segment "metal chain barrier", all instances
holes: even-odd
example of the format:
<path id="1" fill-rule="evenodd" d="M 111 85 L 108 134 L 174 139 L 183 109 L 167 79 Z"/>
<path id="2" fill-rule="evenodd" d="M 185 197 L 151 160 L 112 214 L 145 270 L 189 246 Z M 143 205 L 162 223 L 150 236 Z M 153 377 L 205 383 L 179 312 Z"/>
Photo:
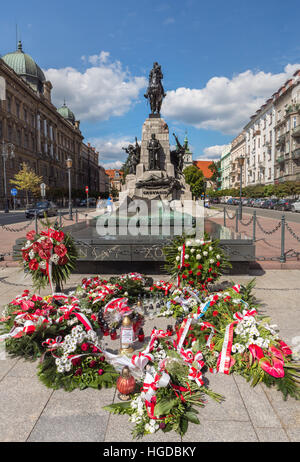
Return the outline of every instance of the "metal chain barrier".
<path id="1" fill-rule="evenodd" d="M 274 233 L 278 230 L 280 229 L 282 223 L 281 222 L 280 220 L 278 224 L 273 230 L 269 231 L 264 230 L 261 224 L 260 224 L 258 219 L 256 219 L 256 222 L 258 226 L 263 233 L 267 235 L 270 235 Z"/>
<path id="2" fill-rule="evenodd" d="M 18 232 L 23 231 L 30 226 L 35 219 L 36 218 L 32 218 L 31 221 L 30 221 L 20 228 L 16 229 L 6 225 L 0 225 L 4 230 L 11 232 Z"/>
<path id="3" fill-rule="evenodd" d="M 289 231 L 293 238 L 294 237 L 299 243 L 300 241 L 300 237 L 296 235 L 296 234 L 292 229 L 286 221 L 285 223 L 286 227 L 288 231 Z"/>
<path id="4" fill-rule="evenodd" d="M 246 223 L 240 219 L 241 220 L 239 220 L 242 225 L 245 226 L 249 226 L 253 221 L 253 214 L 252 216 L 248 222 Z"/>
<path id="5" fill-rule="evenodd" d="M 236 217 L 237 213 L 237 210 L 232 217 L 230 216 L 227 210 L 225 210 L 225 212 L 227 216 L 230 220 L 232 220 Z"/>

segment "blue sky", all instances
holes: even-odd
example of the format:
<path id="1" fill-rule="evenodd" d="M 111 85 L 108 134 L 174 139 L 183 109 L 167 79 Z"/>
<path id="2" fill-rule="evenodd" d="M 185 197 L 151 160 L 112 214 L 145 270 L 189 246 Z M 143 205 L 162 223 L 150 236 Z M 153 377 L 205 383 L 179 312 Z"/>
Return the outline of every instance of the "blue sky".
<path id="1" fill-rule="evenodd" d="M 186 130 L 195 158 L 216 158 L 224 145 L 230 142 L 258 108 L 300 65 L 300 51 L 299 28 L 300 0 L 290 0 L 287 5 L 275 0 L 248 1 L 244 0 L 211 1 L 193 0 L 151 0 L 117 0 L 55 1 L 50 3 L 33 0 L 26 2 L 16 0 L 1 7 L 0 24 L 0 55 L 14 50 L 16 46 L 16 24 L 18 24 L 18 38 L 22 39 L 24 51 L 30 54 L 42 68 L 53 85 L 53 103 L 59 107 L 65 98 L 69 106 L 81 121 L 81 129 L 86 141 L 91 141 L 100 150 L 100 162 L 106 166 L 117 166 L 125 159 L 121 147 L 141 136 L 142 125 L 150 110 L 143 95 L 149 72 L 155 60 L 161 64 L 164 75 L 163 85 L 167 93 L 161 113 L 168 124 L 171 134 L 174 130 L 182 141 Z"/>

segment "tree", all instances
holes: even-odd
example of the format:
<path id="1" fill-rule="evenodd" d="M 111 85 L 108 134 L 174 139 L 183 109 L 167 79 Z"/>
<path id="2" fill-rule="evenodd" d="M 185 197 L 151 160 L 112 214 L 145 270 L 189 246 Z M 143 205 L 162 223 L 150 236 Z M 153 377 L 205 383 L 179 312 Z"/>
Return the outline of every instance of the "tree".
<path id="1" fill-rule="evenodd" d="M 201 195 L 204 191 L 204 176 L 203 172 L 194 165 L 191 165 L 184 169 L 183 173 L 187 184 L 189 184 L 192 192 L 193 196 L 197 198 L 201 196 Z"/>
<path id="2" fill-rule="evenodd" d="M 43 178 L 35 174 L 35 172 L 31 169 L 29 167 L 24 161 L 19 172 L 15 174 L 14 178 L 10 180 L 11 184 L 15 185 L 18 190 L 25 191 L 26 197 L 26 202 L 28 206 L 29 200 L 29 192 L 37 196 L 40 192 L 40 185 L 43 181 Z"/>
<path id="3" fill-rule="evenodd" d="M 211 175 L 210 181 L 214 182 L 218 189 L 221 183 L 221 173 L 220 169 L 221 165 L 221 161 L 220 160 L 216 162 L 214 162 L 208 166 L 209 169 L 212 173 L 212 177 Z"/>

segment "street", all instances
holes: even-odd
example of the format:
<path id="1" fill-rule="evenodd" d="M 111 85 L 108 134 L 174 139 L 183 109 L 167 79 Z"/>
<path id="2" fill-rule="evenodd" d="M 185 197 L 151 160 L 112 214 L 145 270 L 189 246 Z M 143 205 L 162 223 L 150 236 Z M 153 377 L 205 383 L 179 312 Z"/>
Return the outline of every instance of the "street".
<path id="1" fill-rule="evenodd" d="M 271 218 L 275 220 L 280 220 L 283 214 L 284 214 L 288 222 L 300 223 L 300 213 L 288 211 L 284 211 L 272 210 L 254 207 L 249 207 L 243 206 L 242 211 L 243 213 L 252 215 L 255 210 L 258 217 Z M 222 210 L 225 206 L 227 210 L 235 211 L 238 207 L 238 206 L 223 204 L 215 204 L 212 206 Z"/>

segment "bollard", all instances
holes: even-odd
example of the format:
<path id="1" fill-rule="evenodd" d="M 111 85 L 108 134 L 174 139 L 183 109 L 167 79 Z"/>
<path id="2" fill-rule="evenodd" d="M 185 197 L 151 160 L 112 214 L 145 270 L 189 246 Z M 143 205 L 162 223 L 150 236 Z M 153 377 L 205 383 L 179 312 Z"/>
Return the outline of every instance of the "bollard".
<path id="1" fill-rule="evenodd" d="M 239 214 L 237 209 L 236 212 L 236 224 L 235 231 L 238 232 L 238 226 Z"/>
<path id="2" fill-rule="evenodd" d="M 253 242 L 257 241 L 256 240 L 256 210 L 254 210 L 253 215 Z"/>
<path id="3" fill-rule="evenodd" d="M 35 231 L 37 235 L 38 233 L 38 219 L 37 212 L 35 209 Z"/>
<path id="4" fill-rule="evenodd" d="M 78 222 L 78 211 L 76 208 L 75 213 L 75 220 L 77 224 Z"/>
<path id="5" fill-rule="evenodd" d="M 226 210 L 225 205 L 223 209 L 224 221 L 224 227 L 226 227 Z"/>
<path id="6" fill-rule="evenodd" d="M 281 263 L 285 263 L 286 262 L 285 251 L 284 252 L 285 248 L 285 215 L 282 215 L 281 222 L 281 250 L 280 261 Z"/>

